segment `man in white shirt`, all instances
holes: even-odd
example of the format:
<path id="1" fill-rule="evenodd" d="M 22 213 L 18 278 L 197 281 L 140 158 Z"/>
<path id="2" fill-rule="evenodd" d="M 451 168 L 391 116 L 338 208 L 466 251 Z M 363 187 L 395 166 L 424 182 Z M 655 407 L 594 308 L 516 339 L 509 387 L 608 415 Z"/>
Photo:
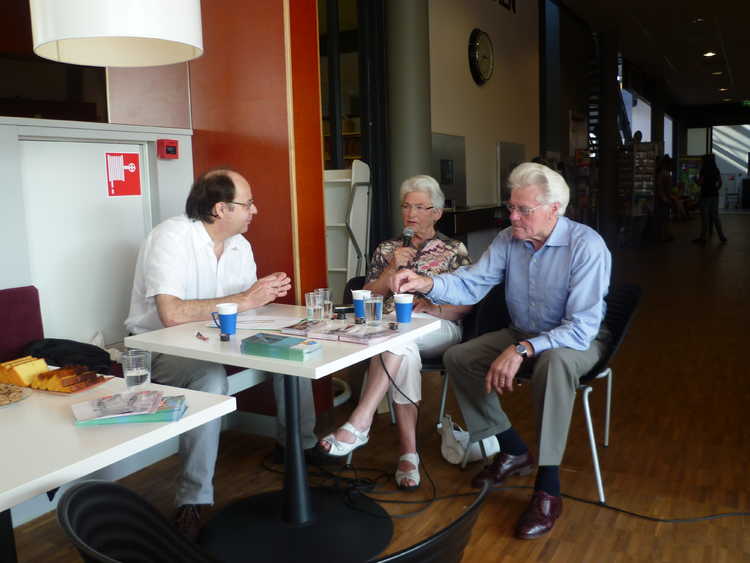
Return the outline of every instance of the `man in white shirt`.
<path id="1" fill-rule="evenodd" d="M 287 294 L 291 287 L 291 279 L 281 271 L 258 279 L 251 245 L 243 236 L 258 210 L 254 202 L 251 187 L 241 175 L 231 170 L 214 170 L 199 177 L 193 185 L 186 203 L 186 214 L 168 219 L 153 229 L 141 247 L 137 261 L 129 316 L 125 322 L 128 332 L 136 334 L 193 321 L 209 320 L 218 303 L 237 303 L 239 312 L 263 306 Z M 183 467 L 176 496 L 176 525 L 188 536 L 194 538 L 199 532 L 201 507 L 213 503 L 213 473 L 218 450 L 221 421 L 216 419 L 180 436 L 180 445 Z M 219 364 L 163 354 L 152 354 L 152 379 L 158 383 L 225 395 L 228 389 L 225 368 Z M 301 389 L 303 434 L 312 434 L 314 419 L 311 388 L 308 381 Z M 308 441 L 316 442 L 314 434 Z"/>

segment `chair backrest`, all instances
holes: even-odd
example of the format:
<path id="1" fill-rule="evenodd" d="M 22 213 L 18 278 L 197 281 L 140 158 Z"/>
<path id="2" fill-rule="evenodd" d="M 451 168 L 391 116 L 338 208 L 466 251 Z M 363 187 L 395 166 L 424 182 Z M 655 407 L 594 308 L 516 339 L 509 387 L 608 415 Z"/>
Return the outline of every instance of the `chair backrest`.
<path id="1" fill-rule="evenodd" d="M 500 330 L 510 325 L 510 317 L 507 308 L 505 297 L 505 289 L 504 282 L 493 287 L 481 301 L 463 318 L 463 340 L 466 341 L 485 333 Z"/>
<path id="2" fill-rule="evenodd" d="M 352 290 L 360 290 L 364 286 L 365 280 L 365 276 L 357 276 L 348 280 L 345 286 L 343 293 L 342 304 L 347 305 L 352 304 Z"/>
<path id="3" fill-rule="evenodd" d="M 26 345 L 32 341 L 44 338 L 38 290 L 33 285 L 0 290 L 0 362 L 6 361 L 20 357 Z"/>
<path id="4" fill-rule="evenodd" d="M 72 485 L 60 499 L 57 509 L 58 521 L 77 549 L 85 562 L 171 563 L 177 561 L 188 563 L 207 563 L 215 560 L 200 552 L 198 548 L 178 532 L 154 507 L 132 491 L 117 483 L 102 481 L 84 481 Z"/>
<path id="5" fill-rule="evenodd" d="M 589 373 L 580 379 L 584 383 L 592 378 L 605 369 L 614 355 L 618 350 L 628 330 L 633 319 L 641 298 L 642 290 L 640 286 L 635 284 L 624 284 L 611 287 L 605 299 L 607 310 L 605 316 L 604 323 L 611 332 L 611 341 L 605 354 Z"/>
<path id="6" fill-rule="evenodd" d="M 489 484 L 487 480 L 472 504 L 453 522 L 430 537 L 408 548 L 375 561 L 372 563 L 458 563 L 462 560 L 464 550 L 469 541 L 472 530 L 489 490 Z"/>

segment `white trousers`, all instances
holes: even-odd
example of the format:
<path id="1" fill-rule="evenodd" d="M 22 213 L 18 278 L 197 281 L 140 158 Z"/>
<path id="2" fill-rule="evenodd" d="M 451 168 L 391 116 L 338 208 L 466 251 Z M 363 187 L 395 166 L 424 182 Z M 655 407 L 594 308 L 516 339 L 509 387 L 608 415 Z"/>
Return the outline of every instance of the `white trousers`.
<path id="1" fill-rule="evenodd" d="M 441 320 L 441 325 L 439 329 L 423 336 L 418 339 L 407 344 L 392 347 L 387 351 L 393 354 L 401 356 L 402 360 L 398 372 L 390 375 L 398 390 L 392 383 L 389 388 L 389 392 L 394 403 L 403 404 L 418 403 L 421 399 L 421 378 L 422 358 L 429 359 L 440 358 L 447 348 L 461 341 L 462 327 L 453 321 Z"/>

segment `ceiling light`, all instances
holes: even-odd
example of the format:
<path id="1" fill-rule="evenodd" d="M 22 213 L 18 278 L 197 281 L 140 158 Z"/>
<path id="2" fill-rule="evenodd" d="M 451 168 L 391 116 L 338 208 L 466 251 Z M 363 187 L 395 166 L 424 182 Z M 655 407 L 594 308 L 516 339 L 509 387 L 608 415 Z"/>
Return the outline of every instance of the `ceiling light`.
<path id="1" fill-rule="evenodd" d="M 30 0 L 30 9 L 34 52 L 39 56 L 59 62 L 93 66 L 131 67 L 154 66 L 183 62 L 201 56 L 203 52 L 200 0 L 70 0 Z"/>
<path id="2" fill-rule="evenodd" d="M 719 88 L 719 92 L 727 92 L 728 90 L 728 88 L 722 87 L 723 88 Z"/>
<path id="3" fill-rule="evenodd" d="M 716 53 L 712 51 L 708 51 L 703 54 L 704 57 L 712 57 L 716 56 Z"/>
<path id="4" fill-rule="evenodd" d="M 732 98 L 723 98 L 722 101 L 725 102 L 731 102 L 732 100 Z"/>
<path id="5" fill-rule="evenodd" d="M 704 18 L 700 17 L 695 17 L 692 21 L 691 23 L 696 24 L 702 23 L 705 21 Z"/>
<path id="6" fill-rule="evenodd" d="M 723 71 L 719 70 L 720 71 L 715 71 L 711 73 L 711 74 L 715 76 L 719 76 L 723 75 Z"/>

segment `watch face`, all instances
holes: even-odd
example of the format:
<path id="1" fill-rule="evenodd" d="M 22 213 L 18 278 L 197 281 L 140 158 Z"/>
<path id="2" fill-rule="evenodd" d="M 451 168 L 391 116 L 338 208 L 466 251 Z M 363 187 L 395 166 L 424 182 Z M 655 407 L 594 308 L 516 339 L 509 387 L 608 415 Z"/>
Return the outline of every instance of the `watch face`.
<path id="1" fill-rule="evenodd" d="M 470 70 L 473 78 L 477 84 L 481 85 L 487 82 L 492 75 L 494 68 L 494 52 L 492 43 L 488 34 L 478 29 L 474 29 L 470 35 L 468 53 Z"/>
<path id="2" fill-rule="evenodd" d="M 517 346 L 516 344 L 516 352 L 525 358 L 527 355 L 527 351 L 526 347 L 522 344 L 518 344 Z"/>

